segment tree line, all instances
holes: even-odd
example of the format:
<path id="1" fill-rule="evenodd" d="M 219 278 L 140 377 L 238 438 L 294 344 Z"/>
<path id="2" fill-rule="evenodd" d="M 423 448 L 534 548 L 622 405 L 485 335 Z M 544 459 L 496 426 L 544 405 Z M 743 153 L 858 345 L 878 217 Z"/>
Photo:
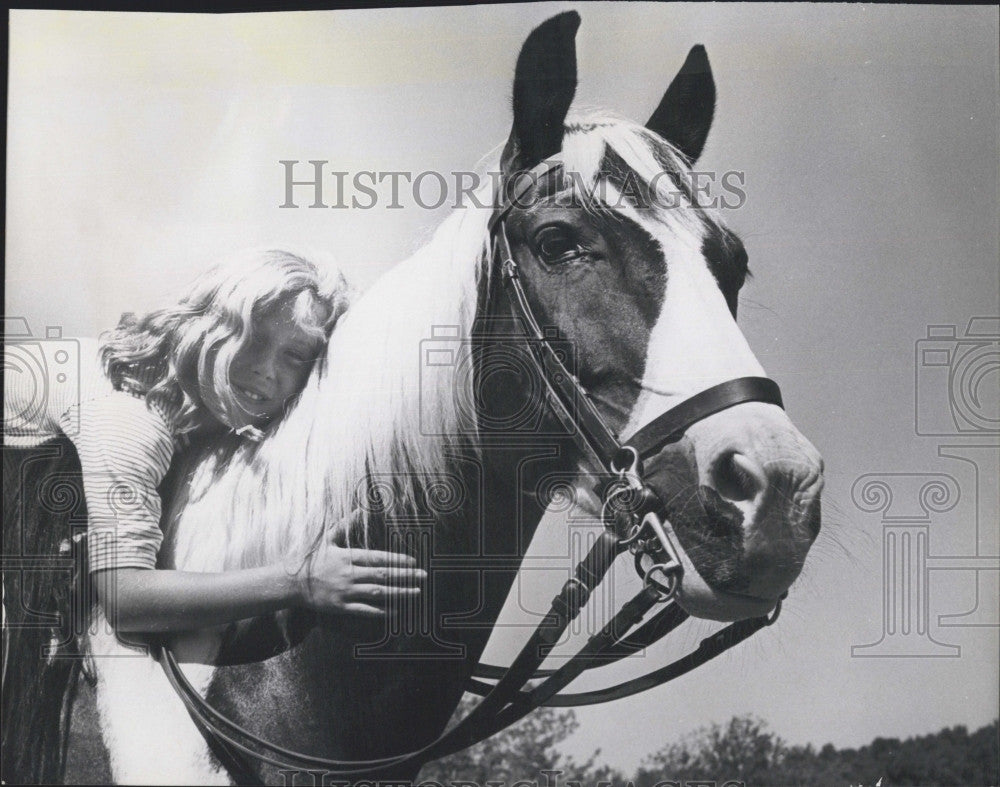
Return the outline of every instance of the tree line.
<path id="1" fill-rule="evenodd" d="M 542 708 L 515 726 L 475 746 L 425 766 L 419 775 L 422 782 L 466 781 L 485 786 L 489 782 L 511 785 L 519 781 L 542 787 L 560 787 L 576 781 L 583 787 L 609 787 L 678 787 L 699 782 L 732 787 L 784 787 L 791 785 L 856 785 L 884 787 L 942 785 L 974 787 L 1000 784 L 1000 746 L 997 720 L 971 733 L 963 726 L 947 727 L 935 733 L 903 739 L 878 737 L 865 747 L 840 749 L 828 743 L 820 748 L 787 744 L 762 720 L 750 715 L 733 717 L 729 722 L 700 728 L 646 757 L 631 775 L 597 764 L 599 749 L 582 763 L 560 753 L 557 747 L 580 726 L 573 711 Z M 464 716 L 476 702 L 466 696 L 456 716 Z"/>

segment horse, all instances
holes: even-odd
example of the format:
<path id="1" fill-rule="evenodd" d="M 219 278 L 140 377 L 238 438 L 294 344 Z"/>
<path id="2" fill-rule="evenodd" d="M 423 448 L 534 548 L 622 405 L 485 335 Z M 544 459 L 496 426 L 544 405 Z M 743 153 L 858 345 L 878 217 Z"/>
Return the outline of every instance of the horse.
<path id="1" fill-rule="evenodd" d="M 346 313 L 296 405 L 266 440 L 209 446 L 179 474 L 178 492 L 164 514 L 163 566 L 193 571 L 221 571 L 306 556 L 323 539 L 408 551 L 431 574 L 421 599 L 381 621 L 319 615 L 303 627 L 293 610 L 268 624 L 281 642 L 269 658 L 219 665 L 226 650 L 259 623 L 176 636 L 169 642 L 192 686 L 219 712 L 259 738 L 316 757 L 373 760 L 424 748 L 446 727 L 482 651 L 547 503 L 553 477 L 577 485 L 593 462 L 573 417 L 560 407 L 539 375 L 517 306 L 497 261 L 504 255 L 547 342 L 555 347 L 583 397 L 617 439 L 633 436 L 681 403 L 727 380 L 765 375 L 736 324 L 737 300 L 749 266 L 744 244 L 689 188 L 689 171 L 702 152 L 715 112 L 715 87 L 705 49 L 695 46 L 645 126 L 601 112 L 575 113 L 577 13 L 567 11 L 531 32 L 519 53 L 513 82 L 512 129 L 495 165 L 503 188 L 480 188 L 483 201 L 455 208 L 424 247 L 383 276 Z M 644 461 L 643 478 L 664 503 L 664 525 L 685 569 L 673 590 L 682 609 L 697 617 L 731 622 L 769 614 L 797 577 L 820 527 L 822 459 L 775 401 L 757 398 L 706 415 L 660 443 Z M 115 781 L 221 783 L 241 780 L 201 736 L 156 662 L 99 618 L 88 643 L 97 672 L 97 702 Z M 295 781 L 280 765 L 250 758 L 251 777 L 266 782 Z M 412 760 L 371 771 L 381 778 L 413 779 L 421 765 Z M 555 159 L 560 163 L 519 191 L 519 177 Z"/>

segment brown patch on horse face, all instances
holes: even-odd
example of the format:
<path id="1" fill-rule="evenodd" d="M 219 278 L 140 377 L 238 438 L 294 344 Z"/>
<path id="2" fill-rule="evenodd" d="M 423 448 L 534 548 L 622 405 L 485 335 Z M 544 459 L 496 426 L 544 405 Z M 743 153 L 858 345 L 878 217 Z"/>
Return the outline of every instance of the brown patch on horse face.
<path id="1" fill-rule="evenodd" d="M 742 570 L 744 551 L 743 514 L 709 487 L 698 483 L 699 476 L 694 447 L 689 438 L 683 437 L 665 446 L 657 455 L 646 461 L 646 481 L 661 494 L 665 516 L 669 521 L 682 547 L 697 568 L 699 573 L 708 584 L 721 590 L 740 591 L 745 583 Z M 662 490 L 670 490 L 670 496 L 666 495 Z"/>
<path id="2" fill-rule="evenodd" d="M 666 288 L 667 270 L 660 244 L 635 223 L 609 211 L 590 211 L 548 196 L 523 211 L 512 211 L 506 223 L 508 237 L 522 276 L 529 301 L 542 327 L 557 326 L 572 348 L 571 367 L 611 428 L 619 433 L 624 428 L 639 392 L 651 331 L 659 316 Z M 573 247 L 577 252 L 556 262 L 551 259 L 553 249 Z"/>

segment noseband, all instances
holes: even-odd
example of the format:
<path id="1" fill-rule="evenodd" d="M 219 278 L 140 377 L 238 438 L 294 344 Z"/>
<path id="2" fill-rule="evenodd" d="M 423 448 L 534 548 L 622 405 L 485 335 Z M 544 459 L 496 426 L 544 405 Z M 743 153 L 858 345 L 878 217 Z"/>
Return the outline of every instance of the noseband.
<path id="1" fill-rule="evenodd" d="M 715 657 L 778 619 L 780 600 L 770 615 L 735 622 L 708 637 L 691 653 L 650 673 L 603 690 L 571 694 L 559 693 L 585 670 L 612 663 L 652 645 L 683 623 L 688 617 L 674 599 L 685 568 L 665 526 L 665 507 L 658 493 L 643 479 L 643 463 L 693 424 L 730 407 L 755 400 L 784 407 L 777 383 L 765 377 L 735 378 L 698 393 L 660 415 L 623 441 L 610 429 L 576 376 L 566 367 L 530 307 L 506 233 L 505 219 L 539 180 L 561 170 L 562 162 L 550 159 L 518 175 L 519 187 L 497 206 L 489 224 L 493 274 L 499 274 L 537 372 L 552 400 L 576 426 L 573 436 L 584 455 L 592 459 L 609 482 L 596 486 L 602 501 L 603 531 L 551 604 L 550 610 L 508 668 L 479 664 L 466 688 L 484 698 L 464 719 L 422 749 L 393 756 L 366 760 L 336 760 L 305 755 L 263 740 L 213 709 L 188 682 L 171 652 L 164 646 L 157 652 L 166 673 L 206 741 L 237 783 L 261 783 L 250 764 L 252 758 L 287 771 L 318 771 L 343 777 L 386 775 L 453 753 L 499 732 L 542 705 L 573 706 L 598 703 L 626 697 L 673 680 Z M 577 654 L 555 670 L 538 669 L 618 557 L 629 550 L 644 586 Z M 659 604 L 663 607 L 643 624 L 644 617 Z M 542 681 L 529 688 L 529 680 Z"/>

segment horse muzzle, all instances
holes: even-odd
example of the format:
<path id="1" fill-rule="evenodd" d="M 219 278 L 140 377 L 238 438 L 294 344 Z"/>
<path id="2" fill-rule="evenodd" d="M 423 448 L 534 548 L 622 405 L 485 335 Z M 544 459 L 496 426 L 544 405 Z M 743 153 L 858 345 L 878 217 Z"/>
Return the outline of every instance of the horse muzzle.
<path id="1" fill-rule="evenodd" d="M 793 426 L 780 408 L 760 402 L 746 402 L 699 420 L 688 427 L 683 436 L 664 445 L 658 453 L 646 459 L 642 480 L 657 502 L 646 501 L 629 526 L 633 532 L 640 521 L 646 551 L 637 567 L 649 583 L 665 571 L 656 565 L 665 561 L 677 579 L 663 585 L 692 616 L 721 620 L 735 620 L 769 613 L 799 575 L 819 528 L 823 465 L 818 453 Z"/>
<path id="2" fill-rule="evenodd" d="M 823 465 L 818 453 L 793 426 L 777 402 L 748 399 L 714 410 L 718 395 L 709 391 L 699 405 L 695 398 L 665 414 L 626 442 L 616 480 L 604 488 L 602 518 L 633 556 L 638 574 L 665 600 L 673 597 L 690 615 L 717 620 L 735 620 L 766 615 L 778 604 L 799 574 L 819 529 L 819 501 L 823 483 Z"/>

